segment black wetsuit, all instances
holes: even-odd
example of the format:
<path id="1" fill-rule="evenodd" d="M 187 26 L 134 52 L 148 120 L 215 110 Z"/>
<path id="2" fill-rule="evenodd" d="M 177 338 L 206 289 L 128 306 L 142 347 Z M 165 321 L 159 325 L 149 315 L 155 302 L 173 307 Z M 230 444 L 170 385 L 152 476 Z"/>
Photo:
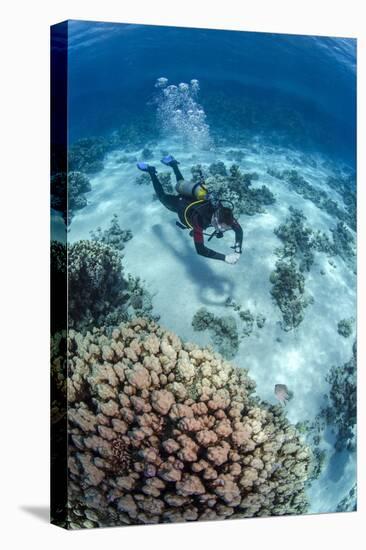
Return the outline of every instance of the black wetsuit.
<path id="1" fill-rule="evenodd" d="M 149 171 L 155 191 L 159 199 L 166 208 L 178 214 L 179 219 L 186 228 L 193 227 L 193 237 L 197 253 L 203 256 L 210 258 L 225 261 L 225 255 L 217 252 L 205 246 L 203 231 L 212 225 L 212 219 L 215 209 L 209 201 L 205 201 L 197 205 L 191 206 L 187 212 L 187 218 L 190 226 L 186 223 L 185 215 L 186 207 L 194 201 L 181 195 L 172 195 L 165 193 L 155 171 Z M 243 236 L 243 231 L 239 223 L 234 219 L 231 229 L 235 232 L 235 243 L 241 251 Z M 178 182 L 184 179 L 179 170 L 177 163 L 175 162 L 171 164 L 176 176 Z"/>

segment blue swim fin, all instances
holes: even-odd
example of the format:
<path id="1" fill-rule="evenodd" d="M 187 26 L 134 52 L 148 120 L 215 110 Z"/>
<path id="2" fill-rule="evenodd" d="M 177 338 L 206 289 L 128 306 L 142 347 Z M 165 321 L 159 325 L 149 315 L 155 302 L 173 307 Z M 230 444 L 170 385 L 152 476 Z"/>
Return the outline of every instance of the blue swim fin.
<path id="1" fill-rule="evenodd" d="M 137 168 L 142 171 L 147 172 L 149 172 L 149 169 L 153 167 L 148 166 L 150 165 L 144 162 L 138 162 L 137 164 Z"/>
<path id="2" fill-rule="evenodd" d="M 178 164 L 180 163 L 171 155 L 168 155 L 162 158 L 161 161 L 162 163 L 169 166 L 174 162 Z"/>

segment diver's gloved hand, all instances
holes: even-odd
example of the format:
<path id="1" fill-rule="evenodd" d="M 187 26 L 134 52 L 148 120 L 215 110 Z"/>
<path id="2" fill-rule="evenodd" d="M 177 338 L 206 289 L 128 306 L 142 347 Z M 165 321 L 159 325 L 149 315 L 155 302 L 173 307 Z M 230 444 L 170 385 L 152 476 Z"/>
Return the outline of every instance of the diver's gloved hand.
<path id="1" fill-rule="evenodd" d="M 232 265 L 237 263 L 240 257 L 240 254 L 238 253 L 231 253 L 233 254 L 226 255 L 225 258 L 225 262 Z"/>

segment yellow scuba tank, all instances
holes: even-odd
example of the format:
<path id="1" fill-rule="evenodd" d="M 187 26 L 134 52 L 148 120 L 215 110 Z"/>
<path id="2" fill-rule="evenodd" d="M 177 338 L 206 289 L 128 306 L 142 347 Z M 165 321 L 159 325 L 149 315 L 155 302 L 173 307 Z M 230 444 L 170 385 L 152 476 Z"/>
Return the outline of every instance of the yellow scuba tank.
<path id="1" fill-rule="evenodd" d="M 195 182 L 183 180 L 178 181 L 175 187 L 176 191 L 181 195 L 189 199 L 195 199 L 189 204 L 187 206 L 184 212 L 184 219 L 187 226 L 192 229 L 192 226 L 188 218 L 188 213 L 191 207 L 196 206 L 206 201 L 209 195 L 208 189 L 205 187 L 202 171 L 199 171 L 200 177 L 199 182 Z"/>
<path id="2" fill-rule="evenodd" d="M 202 182 L 194 182 L 183 180 L 177 182 L 175 187 L 176 191 L 183 196 L 188 198 L 200 200 L 204 200 L 207 196 L 208 190 Z"/>

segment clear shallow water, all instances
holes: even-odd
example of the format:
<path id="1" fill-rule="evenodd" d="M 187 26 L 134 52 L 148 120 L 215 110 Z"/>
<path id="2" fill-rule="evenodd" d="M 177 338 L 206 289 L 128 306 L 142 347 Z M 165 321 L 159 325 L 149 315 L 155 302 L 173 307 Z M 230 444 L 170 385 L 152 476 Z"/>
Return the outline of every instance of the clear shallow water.
<path id="1" fill-rule="evenodd" d="M 199 77 L 202 93 L 200 99 L 209 117 L 210 126 L 214 129 L 217 122 L 226 132 L 230 132 L 230 126 L 238 121 L 238 112 L 245 119 L 242 109 L 243 99 L 251 109 L 267 109 L 254 129 L 258 131 L 263 127 L 268 131 L 287 131 L 305 145 L 320 147 L 333 153 L 337 160 L 341 157 L 353 165 L 355 160 L 356 60 L 356 40 L 348 39 L 198 29 L 80 22 L 72 21 L 69 25 L 70 50 L 69 69 L 70 141 L 82 136 L 102 133 L 115 128 L 118 123 L 142 113 L 151 116 L 151 109 L 147 104 L 152 97 L 156 78 L 163 76 L 176 84 Z M 222 104 L 218 109 L 215 100 Z M 294 128 L 295 122 L 301 127 Z"/>
<path id="2" fill-rule="evenodd" d="M 229 295 L 248 308 L 266 314 L 266 326 L 242 343 L 233 362 L 249 369 L 261 398 L 274 403 L 273 385 L 286 382 L 296 395 L 287 406 L 289 419 L 294 423 L 315 419 L 330 388 L 325 377 L 332 365 L 341 365 L 350 358 L 354 333 L 350 339 L 340 337 L 334 320 L 355 317 L 356 284 L 355 273 L 343 258 L 332 259 L 325 255 L 318 254 L 305 284 L 316 300 L 306 311 L 304 320 L 297 330 L 284 332 L 279 325 L 280 313 L 271 300 L 269 278 L 276 261 L 274 250 L 280 243 L 273 230 L 286 221 L 289 205 L 301 209 L 312 228 L 329 234 L 338 220 L 327 211 L 293 190 L 282 180 L 270 174 L 269 169 L 280 171 L 296 169 L 319 193 L 324 192 L 344 210 L 344 193 L 328 184 L 328 177 L 353 175 L 355 167 L 356 40 L 314 37 L 78 22 L 74 21 L 69 24 L 69 136 L 71 144 L 83 137 L 106 136 L 127 123 L 139 129 L 143 146 L 119 146 L 105 156 L 103 169 L 90 176 L 91 190 L 87 195 L 88 205 L 76 213 L 70 227 L 70 242 L 89 237 L 89 232 L 99 226 L 106 228 L 112 215 L 117 214 L 121 227 L 133 230 L 133 239 L 126 244 L 123 263 L 126 271 L 144 279 L 162 323 L 183 338 L 205 344 L 210 342 L 209 335 L 192 331 L 191 318 L 202 304 L 216 315 L 228 314 L 223 304 Z M 187 235 L 175 228 L 173 215 L 152 199 L 151 186 L 136 186 L 135 162 L 120 163 L 120 157 L 126 154 L 141 159 L 144 145 L 153 151 L 150 162 L 158 166 L 162 150 L 174 153 L 180 160 L 183 172 L 188 176 L 190 166 L 199 162 L 206 166 L 220 159 L 229 167 L 228 152 L 233 149 L 243 151 L 242 171 L 258 173 L 259 179 L 253 186 L 267 185 L 277 201 L 261 215 L 239 217 L 245 233 L 244 252 L 239 265 L 232 268 L 221 262 L 211 262 L 197 256 Z M 328 451 L 324 471 L 308 490 L 312 512 L 332 512 L 355 483 L 355 452 L 335 453 L 332 433 L 324 433 L 323 448 Z M 162 76 L 175 85 L 199 78 L 199 92 L 190 96 L 193 102 L 170 106 L 155 83 Z M 177 109 L 183 110 L 185 122 L 190 109 L 196 117 L 187 129 L 180 117 L 174 122 Z M 193 128 L 206 129 L 209 140 L 189 140 Z M 214 248 L 224 252 L 231 243 L 227 236 Z"/>

